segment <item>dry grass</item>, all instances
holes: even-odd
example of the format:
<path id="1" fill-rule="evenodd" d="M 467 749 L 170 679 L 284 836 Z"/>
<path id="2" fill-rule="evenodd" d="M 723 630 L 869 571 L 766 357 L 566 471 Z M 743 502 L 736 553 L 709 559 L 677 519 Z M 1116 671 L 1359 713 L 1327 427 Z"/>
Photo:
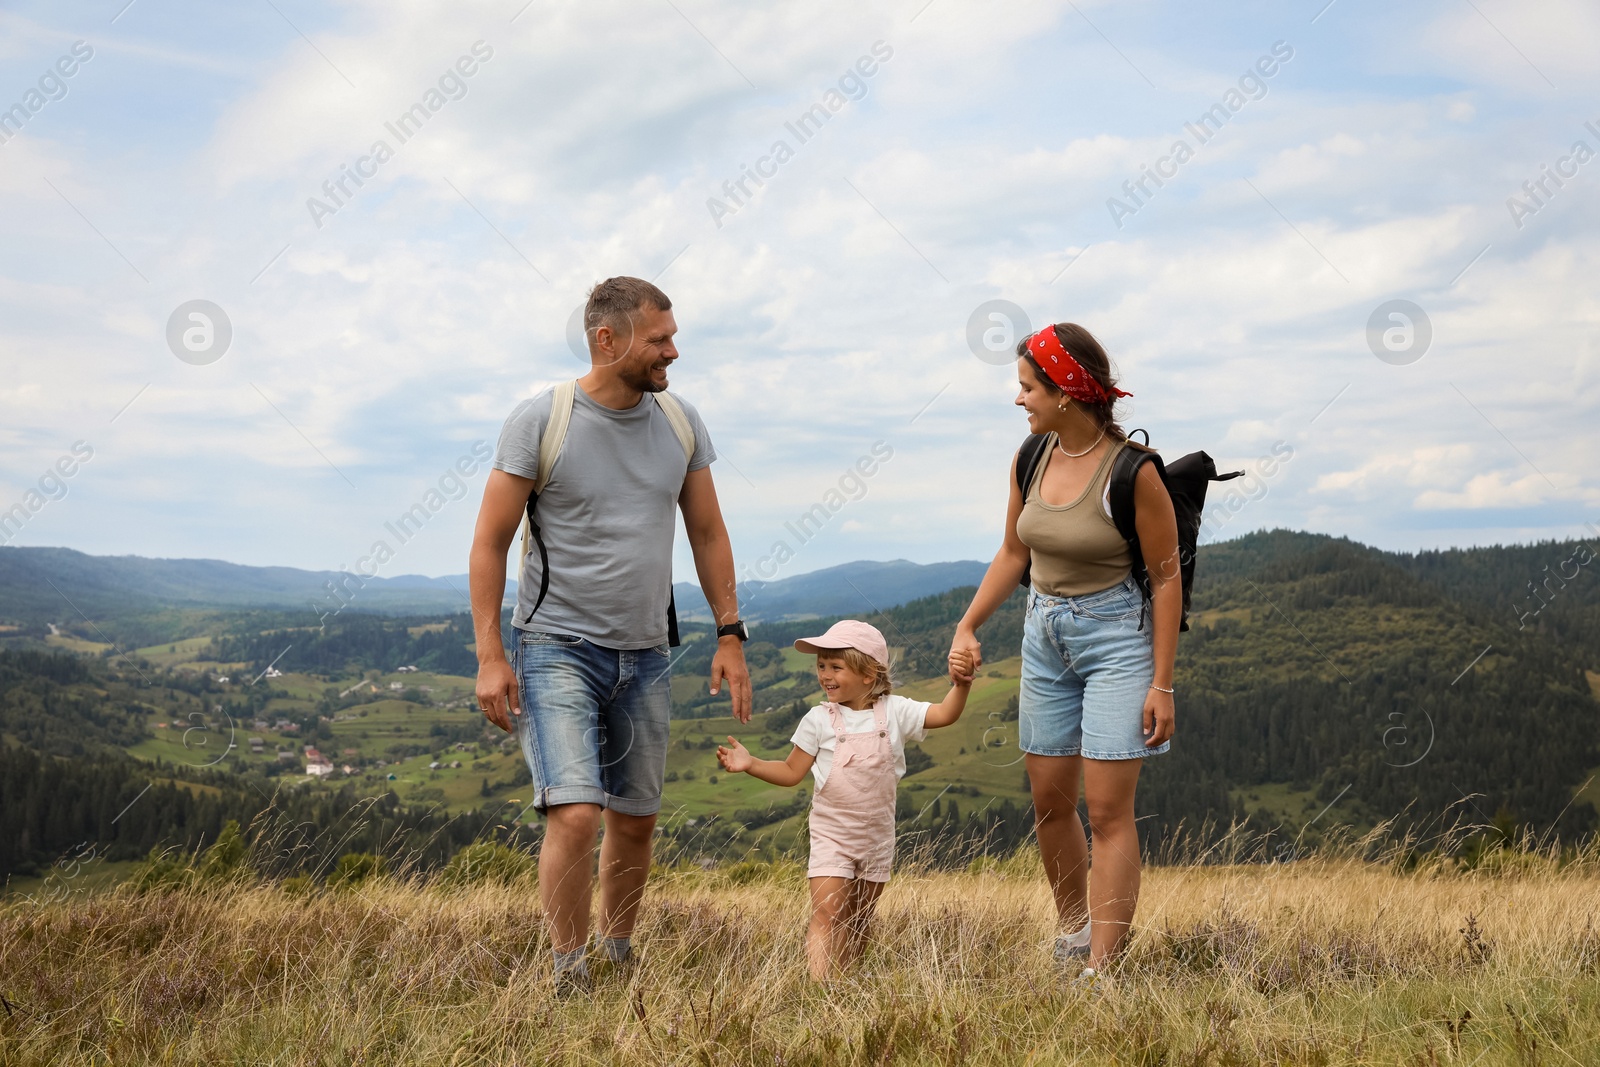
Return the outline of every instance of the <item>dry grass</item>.
<path id="1" fill-rule="evenodd" d="M 874 946 L 853 974 L 826 990 L 808 984 L 799 947 L 806 906 L 802 870 L 792 866 L 658 873 L 636 941 L 645 961 L 631 979 L 613 977 L 588 1001 L 554 1001 L 534 886 L 524 883 L 451 889 L 380 878 L 340 892 L 290 893 L 269 884 L 136 895 L 125 890 L 43 907 L 17 903 L 0 912 L 0 1064 L 844 1064 L 929 1063 L 1591 1065 L 1600 1061 L 1600 869 L 1528 858 L 1492 871 L 1403 873 L 1361 861 L 1311 860 L 1285 866 L 1166 867 L 1148 870 L 1137 936 L 1112 988 L 1093 994 L 1061 982 L 1049 966 L 1050 907 L 1033 854 L 971 872 L 897 877 L 884 897 Z"/>

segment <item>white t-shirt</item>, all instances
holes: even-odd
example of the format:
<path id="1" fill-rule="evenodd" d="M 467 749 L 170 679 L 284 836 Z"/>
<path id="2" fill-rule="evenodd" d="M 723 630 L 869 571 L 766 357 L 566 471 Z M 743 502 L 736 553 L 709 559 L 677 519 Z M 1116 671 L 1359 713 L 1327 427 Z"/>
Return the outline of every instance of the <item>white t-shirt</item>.
<path id="1" fill-rule="evenodd" d="M 886 699 L 885 716 L 889 738 L 895 758 L 895 769 L 897 780 L 906 773 L 904 746 L 907 741 L 921 741 L 926 737 L 925 718 L 930 703 L 890 694 Z M 817 791 L 822 788 L 830 769 L 837 740 L 826 704 L 812 707 L 801 720 L 791 739 L 792 743 L 816 758 L 812 770 Z M 876 729 L 873 709 L 854 710 L 840 706 L 846 734 L 871 732 Z"/>

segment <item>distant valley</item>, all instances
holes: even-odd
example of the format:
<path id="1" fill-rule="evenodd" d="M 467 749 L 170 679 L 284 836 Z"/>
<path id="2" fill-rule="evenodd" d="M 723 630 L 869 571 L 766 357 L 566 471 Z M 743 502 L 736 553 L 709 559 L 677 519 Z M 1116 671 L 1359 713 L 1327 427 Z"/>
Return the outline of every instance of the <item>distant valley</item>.
<path id="1" fill-rule="evenodd" d="M 156 846 L 191 847 L 214 838 L 228 818 L 289 820 L 306 838 L 304 864 L 330 861 L 319 849 L 410 849 L 436 863 L 481 832 L 540 833 L 526 805 L 528 773 L 514 740 L 486 723 L 472 696 L 475 661 L 462 577 L 373 581 L 349 609 L 322 617 L 307 606 L 333 574 L 206 562 L 94 557 L 59 549 L 0 549 L 0 771 L 14 800 L 0 808 L 0 872 L 28 885 L 86 840 L 101 859 L 126 864 Z M 1281 858 L 1333 834 L 1387 826 L 1423 846 L 1449 825 L 1471 827 L 1476 840 L 1525 831 L 1575 840 L 1596 831 L 1600 755 L 1600 591 L 1592 547 L 1576 541 L 1404 555 L 1318 535 L 1272 530 L 1201 549 L 1191 630 L 1179 639 L 1178 732 L 1172 752 L 1147 768 L 1140 787 L 1140 832 L 1154 853 L 1230 841 L 1250 858 Z M 782 755 L 796 719 L 818 696 L 810 662 L 791 643 L 844 614 L 873 621 L 890 639 L 899 690 L 926 700 L 941 696 L 944 651 L 983 567 L 973 561 L 929 565 L 864 561 L 741 589 L 741 602 L 757 622 L 746 650 L 755 683 L 756 718 L 739 727 L 705 684 L 713 642 L 694 586 L 677 586 L 686 642 L 674 652 L 674 713 L 662 834 L 663 857 L 774 856 L 801 844 L 806 794 L 718 773 L 713 748 L 730 732 L 765 756 Z M 1027 787 L 1017 746 L 1020 590 L 982 631 L 986 662 L 962 722 L 919 745 L 900 791 L 901 830 L 952 863 L 976 849 L 1005 851 L 1031 833 Z"/>

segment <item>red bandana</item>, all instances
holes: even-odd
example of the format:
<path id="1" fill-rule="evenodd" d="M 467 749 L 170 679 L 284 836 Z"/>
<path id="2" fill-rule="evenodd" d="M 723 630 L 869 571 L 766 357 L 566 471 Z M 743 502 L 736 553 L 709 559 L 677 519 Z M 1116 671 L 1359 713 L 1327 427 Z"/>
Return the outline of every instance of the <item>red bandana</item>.
<path id="1" fill-rule="evenodd" d="M 1027 340 L 1027 350 L 1048 376 L 1064 393 L 1081 402 L 1096 404 L 1110 400 L 1113 393 L 1120 398 L 1133 395 L 1113 387 L 1110 393 L 1065 350 L 1052 326 L 1047 326 Z"/>

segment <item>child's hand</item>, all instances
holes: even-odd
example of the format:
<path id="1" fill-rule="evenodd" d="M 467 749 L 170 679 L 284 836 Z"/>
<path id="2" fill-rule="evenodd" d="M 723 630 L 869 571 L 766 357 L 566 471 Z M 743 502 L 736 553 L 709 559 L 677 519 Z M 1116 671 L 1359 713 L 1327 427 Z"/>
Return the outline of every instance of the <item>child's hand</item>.
<path id="1" fill-rule="evenodd" d="M 951 682 L 955 685 L 969 685 L 975 673 L 975 667 L 970 651 L 965 649 L 952 649 L 948 658 Z"/>
<path id="2" fill-rule="evenodd" d="M 728 739 L 730 747 L 717 746 L 717 757 L 721 766 L 730 773 L 739 773 L 747 771 L 754 761 L 753 757 L 743 745 L 730 735 Z"/>

